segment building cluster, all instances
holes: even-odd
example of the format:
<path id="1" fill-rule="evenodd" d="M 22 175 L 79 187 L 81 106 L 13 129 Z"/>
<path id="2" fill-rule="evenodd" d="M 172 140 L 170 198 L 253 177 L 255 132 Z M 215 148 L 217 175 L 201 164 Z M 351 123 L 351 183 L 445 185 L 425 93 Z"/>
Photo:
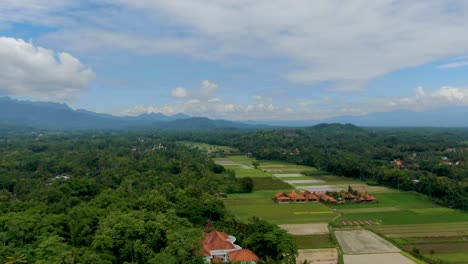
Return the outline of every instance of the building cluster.
<path id="1" fill-rule="evenodd" d="M 248 249 L 243 249 L 239 246 L 235 244 L 236 238 L 225 233 L 220 231 L 215 230 L 208 233 L 203 233 L 204 239 L 202 242 L 202 253 L 205 258 L 206 263 L 231 263 L 252 264 L 256 264 L 259 259 L 254 252 Z"/>
<path id="2" fill-rule="evenodd" d="M 351 192 L 329 193 L 315 192 L 313 193 L 309 191 L 296 192 L 295 189 L 289 193 L 279 192 L 274 195 L 273 200 L 277 203 L 293 203 L 316 202 L 320 202 L 333 204 L 355 202 L 377 202 L 377 199 L 373 196 L 365 192 Z"/>

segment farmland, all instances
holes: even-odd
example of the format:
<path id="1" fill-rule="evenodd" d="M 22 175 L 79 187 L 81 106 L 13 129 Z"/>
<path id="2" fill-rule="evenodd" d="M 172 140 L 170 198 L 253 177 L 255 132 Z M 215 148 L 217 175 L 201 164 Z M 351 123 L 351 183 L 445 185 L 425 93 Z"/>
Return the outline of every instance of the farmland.
<path id="1" fill-rule="evenodd" d="M 330 224 L 336 229 L 360 230 L 364 228 L 379 235 L 373 237 L 392 247 L 392 252 L 387 252 L 368 255 L 363 253 L 372 248 L 365 244 L 360 248 L 364 251 L 356 255 L 344 255 L 344 263 L 372 263 L 377 260 L 381 263 L 399 259 L 404 263 L 419 263 L 419 261 L 407 253 L 398 251 L 403 250 L 411 253 L 415 247 L 419 250 L 421 257 L 430 260 L 444 261 L 444 263 L 468 263 L 468 213 L 435 204 L 428 196 L 413 192 L 401 192 L 381 186 L 370 186 L 359 180 L 331 175 L 310 173 L 308 177 L 301 172 L 319 172 L 315 168 L 290 164 L 283 162 L 256 160 L 252 158 L 243 156 L 228 156 L 230 157 L 214 159 L 219 164 L 223 164 L 228 169 L 232 169 L 241 177 L 252 177 L 254 181 L 254 192 L 246 194 L 230 194 L 224 202 L 228 209 L 241 220 L 256 216 L 279 225 L 292 224 Z M 318 203 L 290 204 L 275 204 L 271 198 L 276 192 L 306 189 L 323 191 L 347 189 L 349 184 L 353 189 L 367 191 L 377 198 L 378 203 L 326 204 Z M 336 247 L 347 248 L 346 244 L 342 240 L 338 245 L 330 238 L 329 234 L 307 234 L 306 230 L 302 235 L 294 232 L 294 237 L 299 249 L 303 250 L 303 258 L 309 250 L 328 249 Z M 259 162 L 257 170 L 252 165 L 253 161 Z M 332 261 L 322 263 L 337 263 Z"/>

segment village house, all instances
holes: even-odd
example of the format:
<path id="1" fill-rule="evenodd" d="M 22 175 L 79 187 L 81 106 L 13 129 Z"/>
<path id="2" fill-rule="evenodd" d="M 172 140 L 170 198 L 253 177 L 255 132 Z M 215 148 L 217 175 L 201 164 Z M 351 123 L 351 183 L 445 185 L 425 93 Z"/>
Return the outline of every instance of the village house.
<path id="1" fill-rule="evenodd" d="M 290 202 L 291 200 L 288 195 L 283 192 L 279 192 L 274 195 L 273 200 L 277 203 Z"/>
<path id="2" fill-rule="evenodd" d="M 293 190 L 289 195 L 288 195 L 290 199 L 294 202 L 305 202 L 307 200 L 302 193 L 298 194 L 297 192 Z"/>
<path id="3" fill-rule="evenodd" d="M 202 242 L 202 253 L 207 263 L 225 263 L 232 262 L 230 263 L 251 264 L 256 264 L 259 259 L 255 254 L 255 253 L 248 249 L 243 249 L 239 246 L 235 244 L 236 238 L 225 233 L 215 230 L 208 233 L 203 233 L 204 239 Z"/>
<path id="4" fill-rule="evenodd" d="M 309 191 L 305 191 L 302 193 L 307 200 L 308 201 L 315 201 L 313 202 L 319 201 L 319 200 L 318 196 L 314 194 Z"/>
<path id="5" fill-rule="evenodd" d="M 317 193 L 317 194 L 319 197 L 320 201 L 321 201 L 325 203 L 330 203 L 334 204 L 337 203 L 337 200 L 331 196 L 328 195 L 323 193 Z"/>

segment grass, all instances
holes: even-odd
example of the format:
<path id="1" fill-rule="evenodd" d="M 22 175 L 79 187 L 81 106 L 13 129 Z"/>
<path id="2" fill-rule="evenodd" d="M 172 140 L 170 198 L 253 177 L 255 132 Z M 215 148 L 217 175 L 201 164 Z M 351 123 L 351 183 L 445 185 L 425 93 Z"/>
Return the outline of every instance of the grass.
<path id="1" fill-rule="evenodd" d="M 294 188 L 290 185 L 276 178 L 268 177 L 254 177 L 253 179 L 252 177 L 254 184 L 254 190 L 287 190 L 292 189 Z"/>
<path id="2" fill-rule="evenodd" d="M 242 164 L 251 167 L 255 159 L 244 156 L 231 156 L 224 158 L 231 160 L 234 164 L 224 166 L 235 171 L 238 177 L 252 177 L 254 181 L 254 192 L 250 193 L 230 194 L 224 201 L 227 209 L 240 219 L 245 220 L 255 216 L 276 224 L 323 223 L 328 223 L 333 220 L 339 223 L 343 220 L 371 220 L 377 224 L 367 227 L 390 239 L 401 247 L 411 251 L 413 245 L 420 246 L 425 257 L 450 263 L 468 263 L 468 250 L 465 239 L 468 234 L 468 213 L 440 206 L 432 202 L 430 198 L 424 195 L 412 192 L 399 192 L 389 189 L 384 192 L 368 191 L 380 201 L 376 203 L 351 204 L 339 205 L 325 205 L 321 203 L 287 204 L 275 204 L 271 198 L 277 191 L 284 191 L 288 192 L 294 188 L 300 189 L 301 186 L 340 185 L 345 190 L 349 184 L 356 186 L 367 186 L 364 182 L 351 178 L 320 174 L 315 168 L 292 164 L 285 162 L 259 160 L 259 169 L 252 169 L 242 168 Z M 294 237 L 299 249 L 336 247 L 336 242 L 330 239 L 330 235 L 307 235 Z M 299 173 L 308 171 L 312 176 L 282 177 L 270 177 L 274 174 Z M 313 180 L 325 181 L 321 183 L 309 183 L 290 185 L 283 182 L 290 180 Z M 424 263 L 414 258 L 407 252 L 401 253 L 417 263 Z M 428 254 L 431 248 L 435 248 L 435 254 Z"/>
<path id="3" fill-rule="evenodd" d="M 233 170 L 235 173 L 237 178 L 238 176 L 239 178 L 246 177 L 266 177 L 270 178 L 271 176 L 271 174 L 267 173 L 257 169 L 248 169 L 236 167 L 230 167 L 232 168 L 227 167 L 227 168 Z"/>
<path id="4" fill-rule="evenodd" d="M 330 234 L 318 234 L 316 235 L 295 235 L 294 238 L 298 249 L 311 249 L 330 248 L 337 246 L 331 238 Z"/>
<path id="5" fill-rule="evenodd" d="M 438 237 L 463 236 L 468 236 L 468 222 L 455 222 L 451 223 L 440 223 L 418 224 L 392 225 L 372 226 L 371 228 L 389 237 L 395 238 L 395 237 L 403 241 L 407 238 L 413 238 L 413 241 L 417 237 Z"/>
<path id="6" fill-rule="evenodd" d="M 414 262 L 418 264 L 425 264 L 427 263 L 415 257 L 409 253 L 407 252 L 401 251 L 403 252 L 400 252 L 402 255 L 408 258 Z"/>
<path id="7" fill-rule="evenodd" d="M 460 264 L 464 264 L 468 263 L 468 252 L 458 252 L 454 253 L 442 253 L 428 254 L 424 254 L 424 256 L 430 259 L 443 261 L 443 263 Z"/>
<path id="8" fill-rule="evenodd" d="M 361 208 L 382 207 L 397 207 L 403 210 L 406 209 L 425 209 L 442 208 L 446 208 L 434 204 L 429 197 L 418 193 L 412 192 L 399 192 L 394 191 L 390 192 L 373 194 L 377 199 L 379 203 L 359 203 L 339 205 L 331 205 L 332 208 L 339 209 Z"/>
<path id="9" fill-rule="evenodd" d="M 312 223 L 329 223 L 336 214 L 323 204 L 322 203 L 286 204 L 277 204 L 273 202 L 271 198 L 276 191 L 256 191 L 250 194 L 229 195 L 228 199 L 224 200 L 226 207 L 235 215 L 242 220 L 246 220 L 254 216 L 264 219 L 276 224 Z"/>
<path id="10" fill-rule="evenodd" d="M 337 220 L 372 220 L 372 221 L 387 225 L 408 224 L 419 224 L 438 223 L 442 223 L 459 222 L 468 221 L 468 213 L 463 213 L 437 214 L 419 214 L 409 211 L 398 211 L 394 212 L 380 212 L 358 213 L 352 213 L 344 214 Z"/>

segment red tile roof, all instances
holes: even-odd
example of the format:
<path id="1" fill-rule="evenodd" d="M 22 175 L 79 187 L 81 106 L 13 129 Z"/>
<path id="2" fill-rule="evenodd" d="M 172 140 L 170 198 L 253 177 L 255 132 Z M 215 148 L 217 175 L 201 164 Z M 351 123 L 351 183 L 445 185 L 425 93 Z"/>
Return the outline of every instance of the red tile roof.
<path id="1" fill-rule="evenodd" d="M 277 198 L 283 197 L 287 197 L 287 195 L 283 192 L 279 192 L 275 194 L 274 197 Z"/>
<path id="2" fill-rule="evenodd" d="M 296 193 L 297 192 L 293 190 L 288 196 L 293 200 L 306 200 L 306 197 L 305 199 L 304 195 Z"/>
<path id="3" fill-rule="evenodd" d="M 346 193 L 342 196 L 346 199 L 354 199 L 356 196 L 349 192 L 347 193 Z"/>
<path id="4" fill-rule="evenodd" d="M 376 198 L 374 196 L 367 194 L 366 194 L 364 198 L 365 198 L 366 201 L 376 201 Z"/>
<path id="5" fill-rule="evenodd" d="M 215 250 L 235 249 L 235 247 L 232 243 L 228 241 L 229 239 L 228 235 L 226 233 L 218 231 L 217 232 L 216 230 L 209 233 L 204 234 L 205 238 L 202 243 L 203 247 L 203 251 L 202 253 L 206 256 L 211 256 L 210 251 Z"/>
<path id="6" fill-rule="evenodd" d="M 319 197 L 315 195 L 308 191 L 304 191 L 306 192 L 303 192 L 304 197 L 308 200 L 318 200 L 319 198 Z"/>
<path id="7" fill-rule="evenodd" d="M 240 262 L 257 261 L 260 259 L 259 258 L 255 253 L 248 249 L 241 249 L 241 250 L 230 252 L 228 253 L 229 261 L 234 262 Z"/>

